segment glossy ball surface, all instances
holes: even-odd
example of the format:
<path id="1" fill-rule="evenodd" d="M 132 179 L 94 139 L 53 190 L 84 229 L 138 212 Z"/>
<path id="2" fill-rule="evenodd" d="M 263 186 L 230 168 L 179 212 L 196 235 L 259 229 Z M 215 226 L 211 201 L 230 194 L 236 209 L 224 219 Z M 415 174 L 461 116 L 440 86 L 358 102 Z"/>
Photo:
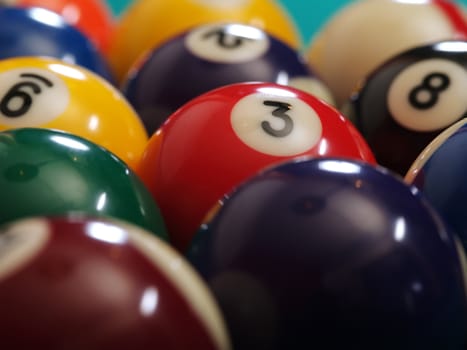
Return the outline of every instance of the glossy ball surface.
<path id="1" fill-rule="evenodd" d="M 224 314 L 235 349 L 315 349 L 325 344 L 328 349 L 358 348 L 363 349 L 393 349 L 464 349 L 466 320 L 465 276 L 461 259 L 466 259 L 461 246 L 430 205 L 419 193 L 385 170 L 355 161 L 330 158 L 320 159 L 315 158 L 281 164 L 257 175 L 224 197 L 222 202 L 200 229 L 188 256 L 210 287 Z"/>
<path id="2" fill-rule="evenodd" d="M 112 38 L 114 26 L 114 19 L 110 9 L 106 1 L 100 0 L 13 0 L 8 2 L 21 7 L 42 7 L 57 13 L 64 17 L 66 22 L 82 31 L 100 50 L 103 53 L 107 52 L 109 46 Z"/>
<path id="3" fill-rule="evenodd" d="M 461 39 L 467 38 L 467 23 L 462 8 L 454 2 L 443 0 L 414 1 L 406 0 L 385 0 L 379 1 L 363 0 L 350 3 L 338 11 L 322 28 L 313 38 L 307 50 L 308 61 L 330 88 L 339 106 L 349 98 L 352 92 L 365 77 L 385 61 L 395 55 L 412 47 L 428 44 L 438 40 Z"/>
<path id="4" fill-rule="evenodd" d="M 159 46 L 163 43 L 193 27 L 200 24 L 223 21 L 233 21 L 257 26 L 274 35 L 296 48 L 301 48 L 301 40 L 295 24 L 284 8 L 276 0 L 228 0 L 224 1 L 202 0 L 136 0 L 120 17 L 112 43 L 109 58 L 113 69 L 119 80 L 126 75 L 132 64 L 138 59 L 140 55 Z"/>
<path id="5" fill-rule="evenodd" d="M 170 40 L 157 48 L 134 66 L 123 83 L 123 93 L 141 117 L 149 134 L 152 135 L 169 116 L 185 103 L 201 94 L 218 87 L 239 82 L 253 81 L 274 82 L 281 84 L 299 87 L 331 103 L 333 98 L 325 85 L 313 74 L 297 51 L 288 45 L 258 28 L 237 23 L 214 23 L 198 26 Z"/>
<path id="6" fill-rule="evenodd" d="M 101 76 L 108 81 L 114 82 L 114 78 L 105 59 L 91 41 L 77 29 L 68 23 L 57 13 L 41 8 L 0 7 L 0 59 L 29 56 L 39 56 L 52 57 L 70 63 L 82 66 Z"/>
<path id="7" fill-rule="evenodd" d="M 173 243 L 177 248 L 184 250 L 206 214 L 222 195 L 263 168 L 290 158 L 305 156 L 337 156 L 374 161 L 371 151 L 351 123 L 335 109 L 315 97 L 300 90 L 272 83 L 238 83 L 212 90 L 192 100 L 172 114 L 164 125 L 150 138 L 137 171 L 150 190 L 159 205 Z"/>
<path id="8" fill-rule="evenodd" d="M 465 179 L 465 174 L 467 171 L 467 119 L 464 118 L 453 125 L 444 131 L 439 135 L 423 150 L 414 162 L 405 177 L 406 182 L 417 187 L 427 198 L 443 217 L 446 222 L 456 231 L 462 241 L 463 245 L 467 250 L 467 220 L 465 214 L 467 199 L 467 185 Z"/>
<path id="9" fill-rule="evenodd" d="M 350 101 L 345 115 L 351 119 L 365 138 L 373 151 L 379 164 L 404 175 L 423 149 L 443 130 L 465 116 L 467 112 L 467 102 L 464 95 L 467 90 L 467 41 L 441 41 L 434 43 L 416 47 L 400 53 L 387 61 L 370 74 L 355 92 Z"/>
<path id="10" fill-rule="evenodd" d="M 0 130 L 24 127 L 37 127 L 63 130 L 85 138 L 106 148 L 119 157 L 133 168 L 139 160 L 148 140 L 148 136 L 138 115 L 119 91 L 95 74 L 80 67 L 49 58 L 28 57 L 0 60 Z"/>
<path id="11" fill-rule="evenodd" d="M 151 195 L 136 174 L 124 163 L 108 151 L 87 140 L 71 134 L 54 130 L 26 128 L 0 132 L 0 192 L 3 200 L 0 205 L 0 224 L 16 219 L 32 216 L 65 214 L 69 212 L 82 212 L 95 215 L 118 218 L 142 227 L 162 237 L 167 238 L 164 224 L 158 208 Z"/>
<path id="12" fill-rule="evenodd" d="M 0 323 L 4 347 L 23 349 L 34 347 L 51 350 L 68 349 L 108 350 L 139 349 L 199 349 L 214 350 L 229 349 L 223 321 L 210 293 L 198 276 L 183 258 L 162 241 L 135 226 L 117 221 L 83 217 L 36 217 L 16 221 L 0 228 L 0 297 L 3 301 L 0 307 L 3 316 Z"/>

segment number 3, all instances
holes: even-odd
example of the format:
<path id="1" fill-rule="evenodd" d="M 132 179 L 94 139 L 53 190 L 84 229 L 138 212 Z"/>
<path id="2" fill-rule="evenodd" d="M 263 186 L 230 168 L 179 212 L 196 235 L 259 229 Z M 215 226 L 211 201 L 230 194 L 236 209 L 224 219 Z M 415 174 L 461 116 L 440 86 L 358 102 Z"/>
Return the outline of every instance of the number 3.
<path id="1" fill-rule="evenodd" d="M 292 119 L 287 113 L 291 108 L 291 104 L 287 103 L 275 101 L 268 101 L 270 100 L 262 102 L 266 106 L 278 107 L 272 111 L 272 115 L 283 120 L 284 122 L 284 127 L 281 129 L 274 129 L 268 121 L 262 121 L 261 125 L 264 131 L 268 134 L 274 137 L 285 137 L 289 135 L 293 130 L 294 124 Z"/>

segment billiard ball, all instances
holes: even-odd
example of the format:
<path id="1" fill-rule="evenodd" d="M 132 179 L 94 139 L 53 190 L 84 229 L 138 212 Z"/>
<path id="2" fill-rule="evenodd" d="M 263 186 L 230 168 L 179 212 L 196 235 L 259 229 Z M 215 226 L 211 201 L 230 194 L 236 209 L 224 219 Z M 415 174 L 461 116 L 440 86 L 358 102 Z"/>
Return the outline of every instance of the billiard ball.
<path id="1" fill-rule="evenodd" d="M 28 57 L 0 60 L 0 130 L 23 127 L 39 127 L 57 129 L 70 132 L 88 139 L 108 149 L 132 167 L 137 163 L 148 140 L 148 136 L 138 115 L 117 88 L 111 85 L 97 75 L 84 68 L 49 58 Z"/>
<path id="2" fill-rule="evenodd" d="M 211 23 L 195 27 L 160 46 L 135 64 L 124 81 L 122 91 L 145 124 L 148 134 L 152 135 L 171 114 L 185 103 L 203 93 L 221 86 L 244 81 L 262 81 L 294 86 L 295 81 L 300 83 L 300 87 L 332 103 L 331 94 L 322 82 L 313 74 L 297 51 L 285 43 L 255 27 L 238 23 Z"/>
<path id="3" fill-rule="evenodd" d="M 179 34 L 197 25 L 214 22 L 225 21 L 233 21 L 257 26 L 287 43 L 294 48 L 301 48 L 301 39 L 297 28 L 291 16 L 286 12 L 285 8 L 275 1 L 267 0 L 226 0 L 222 1 L 204 0 L 174 0 L 170 1 L 138 0 L 132 3 L 121 15 L 118 21 L 108 57 L 112 67 L 119 81 L 126 75 L 130 67 L 142 54 L 159 46 Z"/>
<path id="4" fill-rule="evenodd" d="M 3 0 L 2 2 L 21 7 L 41 7 L 55 12 L 63 16 L 66 22 L 74 26 L 84 33 L 100 50 L 104 55 L 107 51 L 112 37 L 114 25 L 114 19 L 110 9 L 106 1 L 86 0 Z"/>
<path id="5" fill-rule="evenodd" d="M 96 46 L 79 30 L 66 22 L 64 18 L 58 14 L 43 8 L 21 8 L 0 6 L 0 59 L 28 56 L 43 56 L 56 58 L 68 63 L 76 64 L 84 67 L 99 75 L 111 83 L 115 83 L 115 79 L 108 63 Z"/>
<path id="6" fill-rule="evenodd" d="M 0 227 L 0 289 L 1 309 L 0 331 L 3 347 L 11 349 L 25 349 L 33 347 L 52 350 L 67 349 L 85 349 L 89 350 L 158 349 L 174 350 L 185 349 L 229 350 L 229 341 L 222 316 L 209 290 L 185 259 L 162 241 L 136 226 L 110 219 L 100 219 L 84 216 L 61 216 L 57 217 L 34 217 L 15 221 Z"/>
<path id="7" fill-rule="evenodd" d="M 440 134 L 424 149 L 413 163 L 405 177 L 405 181 L 409 184 L 416 186 L 437 210 L 442 216 L 445 221 L 456 231 L 463 243 L 464 246 L 467 250 L 467 222 L 465 214 L 467 199 L 467 187 L 463 176 L 467 169 L 467 119 L 463 118 L 445 130 Z"/>
<path id="8" fill-rule="evenodd" d="M 124 163 L 109 151 L 89 141 L 75 135 L 62 131 L 38 128 L 20 128 L 12 130 L 0 132 L 0 191 L 2 198 L 0 205 L 0 224 L 29 216 L 46 215 L 59 215 L 71 212 L 80 212 L 107 217 L 113 217 L 130 222 L 167 239 L 166 228 L 156 203 L 147 189 L 136 174 Z"/>
<path id="9" fill-rule="evenodd" d="M 431 44 L 419 46 L 402 52 L 388 60 L 367 76 L 349 100 L 348 105 L 342 108 L 343 113 L 350 118 L 367 141 L 374 153 L 378 163 L 398 173 L 403 176 L 420 153 L 441 131 L 466 115 L 467 111 L 467 102 L 464 95 L 467 90 L 467 41 L 440 41 Z"/>
<path id="10" fill-rule="evenodd" d="M 263 168 L 287 159 L 304 156 L 337 156 L 374 162 L 373 154 L 361 136 L 347 119 L 327 103 L 301 90 L 273 83 L 250 82 L 233 84 L 212 90 L 193 99 L 172 114 L 156 133 L 151 136 L 136 170 L 143 180 L 159 206 L 173 243 L 180 251 L 184 251 L 205 215 L 222 195 Z"/>
<path id="11" fill-rule="evenodd" d="M 455 235 L 421 194 L 386 169 L 357 161 L 338 158 L 312 158 L 285 162 L 263 171 L 224 196 L 221 203 L 201 226 L 188 252 L 189 260 L 205 279 L 221 308 L 235 349 L 312 349 L 324 347 L 331 349 L 357 348 L 364 349 L 464 349 L 467 320 L 465 290 L 466 275 L 462 262 L 466 260 L 463 250 Z"/>
<path id="12" fill-rule="evenodd" d="M 467 39 L 467 23 L 462 8 L 454 2 L 439 0 L 414 1 L 410 0 L 387 0 L 381 1 L 363 0 L 350 3 L 341 9 L 323 25 L 320 31 L 313 37 L 306 50 L 309 63 L 328 85 L 336 100 L 338 106 L 347 100 L 355 88 L 363 78 L 389 58 L 407 49 L 440 40 L 459 39 Z"/>

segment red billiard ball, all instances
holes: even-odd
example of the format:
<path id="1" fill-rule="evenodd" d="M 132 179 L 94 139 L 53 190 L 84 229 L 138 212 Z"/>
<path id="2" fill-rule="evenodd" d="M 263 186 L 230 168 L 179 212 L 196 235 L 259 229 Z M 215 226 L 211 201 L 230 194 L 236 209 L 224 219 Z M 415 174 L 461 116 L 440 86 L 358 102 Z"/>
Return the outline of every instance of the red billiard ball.
<path id="1" fill-rule="evenodd" d="M 230 349 L 222 317 L 208 289 L 184 258 L 163 242 L 145 231 L 123 222 L 85 217 L 35 217 L 12 222 L 0 228 L 0 331 L 3 349 L 26 349 L 33 348 L 53 350 L 66 349 L 109 350 L 148 349 L 161 349 L 168 350 L 191 349 L 215 350 Z"/>
<path id="2" fill-rule="evenodd" d="M 347 119 L 335 109 L 321 100 L 303 91 L 273 83 L 238 83 L 212 90 L 192 100 L 173 113 L 162 127 L 151 137 L 136 171 L 147 185 L 159 205 L 173 243 L 179 249 L 184 250 L 209 209 L 228 191 L 260 170 L 275 163 L 302 156 L 335 156 L 375 162 L 372 153 L 361 136 Z"/>

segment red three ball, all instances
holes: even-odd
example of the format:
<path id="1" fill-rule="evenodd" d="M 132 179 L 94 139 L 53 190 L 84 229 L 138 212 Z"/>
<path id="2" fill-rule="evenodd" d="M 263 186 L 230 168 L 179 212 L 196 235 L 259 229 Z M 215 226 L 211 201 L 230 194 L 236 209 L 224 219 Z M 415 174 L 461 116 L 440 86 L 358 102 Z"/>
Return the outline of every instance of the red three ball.
<path id="1" fill-rule="evenodd" d="M 264 168 L 291 158 L 306 156 L 332 156 L 357 159 L 374 162 L 373 154 L 361 136 L 347 119 L 335 109 L 321 100 L 300 90 L 272 83 L 238 83 L 212 90 L 192 100 L 173 113 L 162 127 L 152 135 L 136 171 L 151 191 L 161 210 L 173 243 L 179 250 L 184 250 L 207 213 L 223 195 L 240 183 Z"/>

